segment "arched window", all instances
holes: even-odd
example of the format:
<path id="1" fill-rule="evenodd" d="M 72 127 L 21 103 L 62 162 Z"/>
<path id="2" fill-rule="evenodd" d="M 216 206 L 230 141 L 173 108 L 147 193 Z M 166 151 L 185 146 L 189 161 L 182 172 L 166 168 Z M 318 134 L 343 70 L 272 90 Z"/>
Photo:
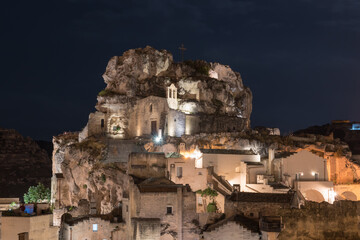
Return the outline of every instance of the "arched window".
<path id="1" fill-rule="evenodd" d="M 153 107 L 151 103 L 149 109 L 150 113 L 152 113 L 153 109 Z"/>

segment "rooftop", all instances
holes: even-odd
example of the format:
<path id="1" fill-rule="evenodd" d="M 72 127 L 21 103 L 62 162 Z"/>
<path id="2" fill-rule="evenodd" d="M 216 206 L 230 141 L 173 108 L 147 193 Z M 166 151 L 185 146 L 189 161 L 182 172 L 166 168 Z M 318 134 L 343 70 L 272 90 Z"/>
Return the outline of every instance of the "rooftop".
<path id="1" fill-rule="evenodd" d="M 200 149 L 200 151 L 204 154 L 225 154 L 242 155 L 258 155 L 254 153 L 253 150 L 236 150 L 218 149 Z"/>
<path id="2" fill-rule="evenodd" d="M 177 192 L 177 190 L 178 188 L 184 186 L 181 184 L 176 184 L 170 180 L 164 177 L 160 177 L 162 178 L 149 178 L 139 184 L 138 185 L 139 191 L 143 193 L 146 192 Z"/>
<path id="3" fill-rule="evenodd" d="M 233 221 L 251 231 L 252 232 L 260 233 L 259 232 L 259 224 L 258 222 L 241 215 L 234 215 L 234 216 L 224 219 L 216 223 L 209 226 L 208 227 L 206 230 L 207 232 L 210 231 L 211 231 L 231 221 Z"/>
<path id="4" fill-rule="evenodd" d="M 294 196 L 294 193 L 284 193 L 286 194 L 280 193 L 261 193 L 241 192 L 234 192 L 229 198 L 229 200 L 236 202 L 261 202 L 282 203 L 291 203 L 292 200 Z"/>

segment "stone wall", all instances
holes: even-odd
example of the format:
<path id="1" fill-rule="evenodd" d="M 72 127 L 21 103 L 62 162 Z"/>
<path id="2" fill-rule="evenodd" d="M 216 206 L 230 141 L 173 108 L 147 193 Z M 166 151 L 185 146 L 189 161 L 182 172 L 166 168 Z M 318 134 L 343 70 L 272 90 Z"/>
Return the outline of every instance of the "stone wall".
<path id="1" fill-rule="evenodd" d="M 201 124 L 199 116 L 195 115 L 186 115 L 185 134 L 187 135 L 191 135 L 196 134 L 200 132 L 200 126 Z"/>
<path id="2" fill-rule="evenodd" d="M 105 133 L 107 132 L 108 124 L 106 124 L 107 120 L 107 116 L 104 113 L 97 111 L 98 112 L 90 113 L 88 122 L 84 129 L 79 133 L 79 141 L 82 141 L 87 138 L 91 136 L 95 136 L 99 134 Z"/>
<path id="3" fill-rule="evenodd" d="M 283 240 L 290 240 L 294 239 L 301 240 L 315 239 L 320 240 L 325 240 L 329 239 L 336 240 L 344 239 L 351 240 L 360 239 L 359 221 L 360 211 L 360 202 L 344 201 L 337 201 L 332 204 L 324 203 L 307 202 L 304 208 L 300 209 L 278 209 L 278 215 L 282 216 L 282 221 L 284 225 L 284 229 L 280 233 L 278 239 Z"/>
<path id="4" fill-rule="evenodd" d="M 29 232 L 29 240 L 43 239 L 54 240 L 58 240 L 58 228 L 50 226 L 52 219 L 52 215 L 43 215 L 39 216 L 25 217 L 5 216 L 2 216 L 1 223 L 1 230 L 2 235 L 0 239 L 7 240 L 18 240 L 18 233 Z"/>
<path id="5" fill-rule="evenodd" d="M 214 166 L 214 172 L 220 176 L 224 176 L 226 180 L 233 184 L 241 184 L 241 189 L 245 189 L 246 179 L 246 164 L 243 162 L 260 162 L 260 155 L 255 154 L 251 155 L 241 154 L 211 154 L 203 153 L 203 167 L 205 168 L 210 166 Z"/>
<path id="6" fill-rule="evenodd" d="M 327 164 L 326 160 L 309 151 L 305 150 L 301 150 L 293 155 L 284 158 L 278 159 L 273 160 L 273 173 L 275 176 L 277 181 L 283 181 L 287 185 L 293 187 L 294 185 L 294 181 L 296 178 L 296 174 L 300 175 L 298 180 L 303 181 L 316 181 L 314 180 L 323 181 L 327 181 L 328 179 Z M 318 179 L 315 179 L 315 173 L 319 174 L 318 175 Z"/>
<path id="7" fill-rule="evenodd" d="M 128 174 L 131 175 L 135 176 L 139 178 L 143 178 L 143 179 L 151 177 L 165 177 L 167 169 L 166 168 L 166 159 L 164 153 L 131 153 L 129 157 L 128 168 Z"/>
<path id="8" fill-rule="evenodd" d="M 166 98 L 165 98 L 151 96 L 146 98 L 139 100 L 133 110 L 130 114 L 129 127 L 128 132 L 130 137 L 141 136 L 146 135 L 151 136 L 152 132 L 151 126 L 152 122 L 156 122 L 156 135 L 159 129 L 162 129 L 163 132 L 165 128 L 166 116 L 169 110 Z"/>
<path id="9" fill-rule="evenodd" d="M 290 208 L 290 203 L 286 203 L 266 202 L 235 202 L 227 200 L 225 202 L 225 215 L 230 216 L 238 214 L 243 214 L 247 217 L 250 218 L 257 219 L 261 216 L 273 216 L 277 214 L 278 209 Z"/>
<path id="10" fill-rule="evenodd" d="M 189 158 L 188 159 L 184 158 L 167 158 L 168 164 L 169 179 L 177 184 L 189 184 L 192 191 L 202 190 L 207 187 L 208 177 L 208 170 L 205 168 L 195 168 L 195 159 Z M 177 170 L 178 166 L 182 168 L 182 176 L 180 177 L 177 176 Z"/>
<path id="11" fill-rule="evenodd" d="M 126 229 L 124 223 L 111 223 L 110 221 L 106 221 L 99 218 L 92 217 L 90 218 L 81 220 L 73 224 L 69 224 L 65 223 L 62 230 L 62 236 L 61 236 L 63 240 L 84 239 L 99 239 L 125 240 L 127 239 L 126 234 Z"/>
<path id="12" fill-rule="evenodd" d="M 131 223 L 131 233 L 133 234 L 130 239 L 137 240 L 159 240 L 161 235 L 160 236 L 161 228 L 160 219 L 152 218 L 142 219 L 144 218 L 132 218 Z"/>
<path id="13" fill-rule="evenodd" d="M 140 203 L 139 202 L 140 208 L 138 209 L 138 213 L 137 217 L 144 218 L 159 218 L 162 224 L 163 223 L 169 224 L 168 230 L 176 232 L 178 231 L 177 219 L 177 215 L 182 214 L 182 209 L 179 209 L 177 205 L 178 200 L 176 192 L 161 192 L 159 193 L 141 193 L 141 199 L 139 199 Z M 167 214 L 166 211 L 168 206 L 171 206 L 173 209 L 173 214 Z"/>
<path id="14" fill-rule="evenodd" d="M 337 156 L 331 155 L 333 156 L 326 156 L 327 159 L 329 163 L 328 172 L 329 170 L 329 176 L 330 180 L 334 182 L 334 184 L 348 184 L 353 183 L 359 180 L 360 178 L 360 167 L 359 165 L 349 161 L 350 160 L 346 157 Z"/>
<path id="15" fill-rule="evenodd" d="M 185 114 L 179 111 L 174 110 L 170 110 L 168 113 L 167 118 L 167 122 L 166 131 L 167 135 L 174 137 L 180 137 L 184 134 L 186 130 L 185 128 L 187 127 L 186 125 Z"/>
<path id="16" fill-rule="evenodd" d="M 358 201 L 360 198 L 360 184 L 339 184 L 334 186 L 334 191 L 337 193 L 337 197 L 342 198 L 345 200 Z"/>

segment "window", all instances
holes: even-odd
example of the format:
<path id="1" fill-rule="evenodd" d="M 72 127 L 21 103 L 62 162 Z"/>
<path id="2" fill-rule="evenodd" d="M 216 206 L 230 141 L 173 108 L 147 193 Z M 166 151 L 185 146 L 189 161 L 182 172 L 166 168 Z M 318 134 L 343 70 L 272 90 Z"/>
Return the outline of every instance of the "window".
<path id="1" fill-rule="evenodd" d="M 19 233 L 18 235 L 18 239 L 21 240 L 27 240 L 28 238 L 28 232 L 22 232 L 24 233 Z"/>
<path id="2" fill-rule="evenodd" d="M 173 214 L 173 210 L 172 206 L 167 206 L 166 210 L 166 214 Z"/>
<path id="3" fill-rule="evenodd" d="M 151 103 L 149 109 L 150 113 L 152 113 L 153 109 L 153 107 Z"/>
<path id="4" fill-rule="evenodd" d="M 182 167 L 177 167 L 177 177 L 180 178 L 182 177 Z"/>
<path id="5" fill-rule="evenodd" d="M 104 128 L 104 119 L 101 119 L 101 128 Z"/>
<path id="6" fill-rule="evenodd" d="M 93 232 L 97 232 L 98 230 L 98 224 L 93 224 Z"/>

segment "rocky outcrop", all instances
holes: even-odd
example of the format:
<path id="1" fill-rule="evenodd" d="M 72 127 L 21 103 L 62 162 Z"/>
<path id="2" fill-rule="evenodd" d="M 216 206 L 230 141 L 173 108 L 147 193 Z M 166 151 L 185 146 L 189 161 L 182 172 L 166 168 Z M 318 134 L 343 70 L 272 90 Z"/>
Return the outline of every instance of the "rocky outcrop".
<path id="1" fill-rule="evenodd" d="M 106 153 L 106 148 L 103 139 L 89 139 L 80 143 L 77 140 L 77 133 L 66 133 L 54 138 L 53 168 L 54 174 L 60 173 L 63 177 L 52 193 L 55 197 L 60 191 L 61 197 L 55 205 L 64 206 L 73 209 L 79 208 L 79 203 L 85 201 L 88 205 L 93 204 L 97 214 L 108 214 L 116 208 L 124 195 L 128 194 L 129 177 L 126 173 L 126 165 L 119 163 L 104 163 L 103 160 Z M 72 215 L 76 217 L 76 212 Z"/>
<path id="2" fill-rule="evenodd" d="M 0 197 L 17 197 L 22 198 L 30 186 L 36 185 L 40 182 L 44 184 L 45 186 L 50 187 L 51 172 L 51 161 L 47 154 L 47 152 L 41 148 L 39 146 L 36 142 L 29 138 L 25 138 L 15 130 L 11 129 L 0 129 Z"/>
<path id="3" fill-rule="evenodd" d="M 252 109 L 252 94 L 249 88 L 244 87 L 240 74 L 234 71 L 228 66 L 217 63 L 208 63 L 204 61 L 188 61 L 177 63 L 174 62 L 171 53 L 165 50 L 159 51 L 149 46 L 143 49 L 132 49 L 127 51 L 121 56 L 116 56 L 110 59 L 103 77 L 106 84 L 106 89 L 99 93 L 97 109 L 104 112 L 107 103 L 113 103 L 117 102 L 122 103 L 149 96 L 153 96 L 166 97 L 167 88 L 173 83 L 179 90 L 178 95 L 179 99 L 184 102 L 198 100 L 199 102 L 199 112 L 211 114 L 217 113 L 249 119 Z"/>

